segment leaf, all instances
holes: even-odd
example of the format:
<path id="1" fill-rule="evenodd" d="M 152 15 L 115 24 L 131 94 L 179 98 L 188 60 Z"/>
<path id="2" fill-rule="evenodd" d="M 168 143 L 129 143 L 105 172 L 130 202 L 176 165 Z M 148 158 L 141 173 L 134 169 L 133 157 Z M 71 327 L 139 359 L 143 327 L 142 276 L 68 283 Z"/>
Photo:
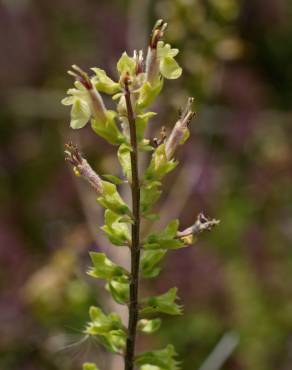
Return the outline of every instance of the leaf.
<path id="1" fill-rule="evenodd" d="M 124 218 L 122 216 L 115 213 L 108 209 L 108 210 L 105 211 L 105 225 L 101 228 L 106 234 L 108 238 L 114 245 L 121 246 L 127 245 L 130 242 L 131 238 L 129 229 L 127 223 L 129 223 L 129 221 L 126 223 Z"/>
<path id="2" fill-rule="evenodd" d="M 132 58 L 128 56 L 126 52 L 124 52 L 119 60 L 117 64 L 117 69 L 120 75 L 121 76 L 128 72 L 130 75 L 134 75 L 135 74 L 136 66 L 136 61 Z"/>
<path id="3" fill-rule="evenodd" d="M 95 364 L 93 363 L 89 363 L 87 362 L 83 364 L 83 370 L 99 370 Z"/>
<path id="4" fill-rule="evenodd" d="M 96 76 L 92 78 L 92 82 L 95 86 L 98 91 L 103 92 L 110 95 L 118 93 L 121 89 L 120 84 L 116 82 L 115 82 L 110 78 L 107 75 L 105 71 L 99 68 L 91 68 L 91 70 L 93 70 L 96 75 Z"/>
<path id="5" fill-rule="evenodd" d="M 126 333 L 123 326 L 122 322 L 119 316 L 115 313 L 110 313 L 109 315 L 105 315 L 100 308 L 91 305 L 89 313 L 91 320 L 87 325 L 84 331 L 86 335 L 87 334 L 96 337 L 102 345 L 103 345 L 111 352 L 118 352 L 122 351 L 125 347 L 126 343 Z"/>
<path id="6" fill-rule="evenodd" d="M 117 190 L 116 185 L 106 181 L 102 181 L 103 191 L 103 192 L 101 196 L 97 198 L 98 203 L 104 207 L 104 208 L 109 209 L 115 213 L 119 215 L 131 215 L 131 213 L 128 207 L 124 201 L 122 199 L 119 194 Z"/>
<path id="7" fill-rule="evenodd" d="M 161 183 L 158 181 L 147 181 L 142 184 L 141 189 L 141 196 L 140 203 L 141 213 L 144 215 L 149 211 L 159 198 L 162 192 L 160 189 Z"/>
<path id="8" fill-rule="evenodd" d="M 106 174 L 102 175 L 105 179 L 116 185 L 120 185 L 120 184 L 124 183 L 124 181 L 118 177 L 110 174 Z"/>
<path id="9" fill-rule="evenodd" d="M 106 140 L 110 143 L 114 145 L 120 144 L 124 141 L 124 137 L 118 128 L 115 122 L 115 118 L 117 114 L 116 112 L 109 110 L 106 113 L 107 118 L 105 122 L 94 119 L 91 120 L 91 125 L 94 132 Z"/>
<path id="10" fill-rule="evenodd" d="M 121 304 L 125 304 L 129 302 L 129 284 L 126 282 L 125 283 L 122 278 L 118 280 L 118 279 L 110 281 L 106 286 L 106 288 L 111 294 L 113 298 L 117 303 Z"/>
<path id="11" fill-rule="evenodd" d="M 153 233 L 149 235 L 146 239 L 146 241 L 144 244 L 144 248 L 147 250 L 151 250 L 162 249 L 166 250 L 168 249 L 170 250 L 177 249 L 181 248 L 185 246 L 183 242 L 180 239 L 176 238 L 177 233 L 179 224 L 179 220 L 173 220 L 167 225 L 165 229 L 158 233 Z"/>
<path id="12" fill-rule="evenodd" d="M 129 274 L 123 267 L 119 266 L 108 259 L 104 253 L 90 252 L 90 256 L 93 263 L 93 268 L 92 268 L 88 271 L 88 275 L 92 276 L 92 277 L 104 279 L 108 281 L 113 279 L 122 278 L 126 281 L 128 280 L 128 276 Z"/>
<path id="13" fill-rule="evenodd" d="M 147 334 L 151 334 L 155 332 L 160 328 L 161 324 L 161 319 L 157 318 L 155 319 L 150 320 L 146 319 L 143 319 L 139 320 L 138 325 L 138 329 L 143 332 Z"/>
<path id="14" fill-rule="evenodd" d="M 147 352 L 140 354 L 136 357 L 135 364 L 141 366 L 141 370 L 179 370 L 178 361 L 174 360 L 177 355 L 172 345 L 168 345 L 165 349 L 161 350 Z"/>
<path id="15" fill-rule="evenodd" d="M 151 278 L 156 277 L 159 273 L 161 269 L 155 265 L 163 258 L 166 253 L 166 250 L 146 250 L 148 251 L 144 251 L 144 252 L 141 259 L 141 271 L 143 276 L 147 278 Z"/>
<path id="16" fill-rule="evenodd" d="M 171 288 L 169 291 L 161 295 L 154 297 L 147 298 L 145 301 L 145 307 L 141 309 L 140 314 L 143 315 L 151 314 L 159 312 L 171 315 L 178 315 L 182 314 L 182 306 L 181 306 L 174 302 L 177 300 L 177 288 Z"/>
<path id="17" fill-rule="evenodd" d="M 124 143 L 120 145 L 118 152 L 118 158 L 123 170 L 123 171 L 127 178 L 130 183 L 132 179 L 131 162 L 130 154 L 131 150 L 132 150 L 130 145 L 125 143 Z"/>
<path id="18" fill-rule="evenodd" d="M 155 180 L 158 181 L 162 179 L 165 175 L 171 171 L 177 166 L 178 162 L 173 160 L 173 159 L 168 160 L 166 156 L 165 145 L 166 144 L 161 144 L 161 145 L 157 147 L 152 156 L 152 158 L 149 166 L 146 171 L 145 176 L 145 180 L 147 181 L 151 181 Z"/>

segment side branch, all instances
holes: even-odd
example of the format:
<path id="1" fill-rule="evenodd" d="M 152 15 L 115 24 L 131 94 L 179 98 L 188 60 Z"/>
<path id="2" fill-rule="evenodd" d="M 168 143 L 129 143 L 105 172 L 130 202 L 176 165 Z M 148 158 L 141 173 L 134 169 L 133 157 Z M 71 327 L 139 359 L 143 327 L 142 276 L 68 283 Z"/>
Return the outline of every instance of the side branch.
<path id="1" fill-rule="evenodd" d="M 131 253 L 131 270 L 130 293 L 129 315 L 127 343 L 125 357 L 125 370 L 133 370 L 134 366 L 136 331 L 138 319 L 138 298 L 139 276 L 140 252 L 140 188 L 138 168 L 138 156 L 137 141 L 135 117 L 131 100 L 131 93 L 129 88 L 130 80 L 129 76 L 127 74 L 124 79 L 125 89 L 125 98 L 126 102 L 131 144 L 132 149 L 130 154 L 131 162 L 132 177 L 131 181 L 132 203 L 133 221 L 131 233 L 132 240 Z"/>

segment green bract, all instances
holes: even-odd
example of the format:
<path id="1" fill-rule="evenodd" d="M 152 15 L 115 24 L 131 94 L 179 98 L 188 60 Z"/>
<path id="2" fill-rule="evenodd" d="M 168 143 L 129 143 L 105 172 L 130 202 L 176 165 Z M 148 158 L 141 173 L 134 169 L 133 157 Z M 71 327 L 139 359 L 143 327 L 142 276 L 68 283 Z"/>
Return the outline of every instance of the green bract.
<path id="1" fill-rule="evenodd" d="M 171 315 L 178 315 L 182 314 L 182 306 L 178 305 L 175 301 L 178 299 L 177 294 L 177 288 L 171 288 L 169 291 L 159 296 L 147 298 L 144 303 L 146 305 L 140 310 L 140 314 L 143 315 L 151 314 L 161 312 L 159 313 L 163 313 Z"/>
<path id="2" fill-rule="evenodd" d="M 98 91 L 105 93 L 110 95 L 115 94 L 121 90 L 120 84 L 116 82 L 115 82 L 110 78 L 107 75 L 105 71 L 99 68 L 90 68 L 95 72 L 96 76 L 92 78 L 92 81 Z"/>
<path id="3" fill-rule="evenodd" d="M 135 363 L 139 366 L 141 370 L 179 370 L 178 363 L 175 359 L 176 355 L 177 355 L 172 345 L 168 345 L 165 349 L 143 353 L 137 357 Z"/>

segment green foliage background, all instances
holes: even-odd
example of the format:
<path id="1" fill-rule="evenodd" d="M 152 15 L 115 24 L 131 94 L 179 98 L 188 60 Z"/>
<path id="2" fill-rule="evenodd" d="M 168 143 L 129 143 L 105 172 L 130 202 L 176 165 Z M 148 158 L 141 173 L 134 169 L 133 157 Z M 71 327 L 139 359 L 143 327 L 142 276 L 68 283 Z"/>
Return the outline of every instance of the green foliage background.
<path id="1" fill-rule="evenodd" d="M 85 188 L 75 184 L 63 160 L 63 144 L 70 136 L 74 142 L 80 136 L 68 132 L 67 111 L 61 107 L 59 101 L 69 84 L 64 72 L 74 62 L 84 68 L 95 65 L 114 72 L 116 58 L 125 50 L 142 47 L 155 19 L 162 17 L 170 23 L 166 39 L 181 50 L 178 60 L 185 70 L 182 79 L 166 86 L 157 108 L 161 121 L 153 121 L 153 135 L 157 135 L 161 124 L 171 127 L 186 96 L 196 96 L 198 116 L 192 125 L 192 138 L 180 154 L 185 170 L 172 173 L 165 184 L 170 185 L 158 208 L 163 215 L 179 217 L 185 227 L 192 223 L 194 215 L 202 210 L 223 221 L 219 228 L 199 241 L 194 248 L 180 252 L 168 258 L 160 280 L 144 286 L 145 292 L 159 294 L 174 285 L 178 286 L 186 312 L 180 319 L 164 320 L 159 336 L 155 339 L 157 346 L 174 343 L 186 370 L 199 369 L 224 334 L 232 332 L 239 336 L 239 344 L 221 369 L 284 370 L 291 368 L 292 293 L 291 288 L 291 116 L 292 75 L 291 66 L 292 47 L 291 4 L 287 1 L 255 1 L 211 0 L 202 2 L 197 0 L 119 1 L 27 1 L 3 1 L 0 7 L 2 52 L 0 74 L 2 103 L 0 113 L 1 161 L 0 165 L 1 187 L 0 233 L 1 237 L 0 367 L 4 369 L 78 369 L 85 359 L 104 356 L 92 342 L 77 343 L 83 339 L 81 332 L 91 304 L 107 305 L 101 288 L 87 278 L 85 272 L 90 263 L 87 251 L 101 249 L 95 237 L 100 223 L 86 207 L 88 197 Z M 116 172 L 117 164 L 108 147 L 86 128 L 80 138 L 82 147 L 100 173 Z"/>

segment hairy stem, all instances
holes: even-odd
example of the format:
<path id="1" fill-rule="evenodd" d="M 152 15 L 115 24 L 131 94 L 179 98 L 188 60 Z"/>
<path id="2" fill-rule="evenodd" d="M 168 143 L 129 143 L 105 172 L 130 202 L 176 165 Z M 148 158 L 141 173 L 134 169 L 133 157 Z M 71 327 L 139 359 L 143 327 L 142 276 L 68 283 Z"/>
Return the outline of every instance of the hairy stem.
<path id="1" fill-rule="evenodd" d="M 137 142 L 135 117 L 131 101 L 131 96 L 129 88 L 129 81 L 127 77 L 125 80 L 125 96 L 130 133 L 130 138 L 132 150 L 130 154 L 131 160 L 132 179 L 131 183 L 132 203 L 133 221 L 131 233 L 132 234 L 131 257 L 131 270 L 130 293 L 129 311 L 128 334 L 125 357 L 125 370 L 132 370 L 134 367 L 135 345 L 136 335 L 136 330 L 138 318 L 138 298 L 139 276 L 140 252 L 140 189 L 138 167 L 138 155 Z"/>

